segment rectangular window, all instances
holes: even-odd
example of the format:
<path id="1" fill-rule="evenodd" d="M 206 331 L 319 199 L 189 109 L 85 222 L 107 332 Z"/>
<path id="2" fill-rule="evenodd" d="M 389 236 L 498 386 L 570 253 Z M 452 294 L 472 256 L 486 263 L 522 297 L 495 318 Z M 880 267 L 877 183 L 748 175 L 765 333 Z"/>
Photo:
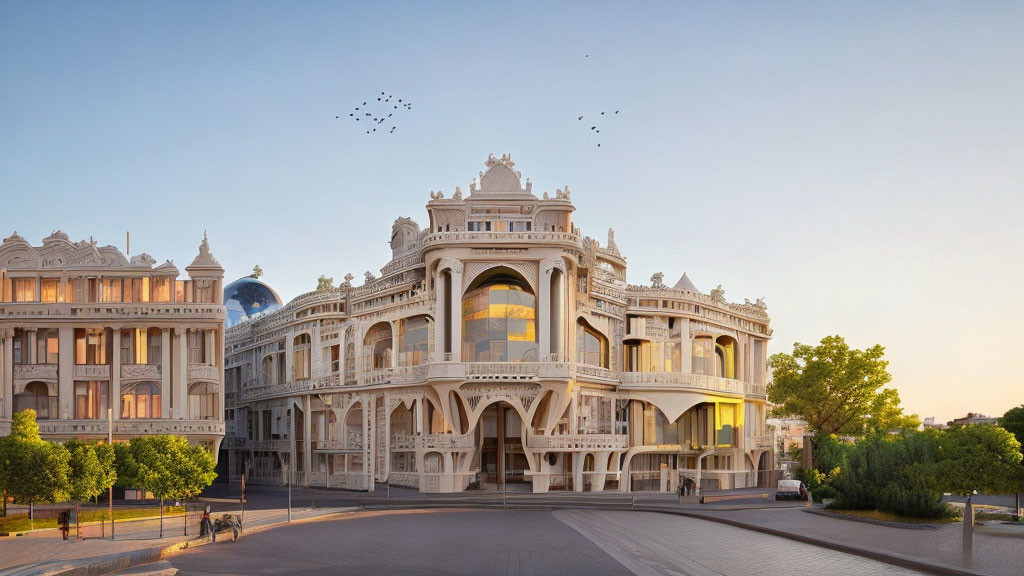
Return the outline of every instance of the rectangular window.
<path id="1" fill-rule="evenodd" d="M 147 363 L 153 365 L 160 365 L 162 362 L 162 329 L 154 328 L 147 331 L 148 345 L 148 356 Z"/>
<path id="2" fill-rule="evenodd" d="M 133 335 L 136 330 L 126 329 L 122 329 L 120 332 L 120 361 L 122 365 L 127 364 L 134 364 L 133 345 Z"/>
<path id="3" fill-rule="evenodd" d="M 28 364 L 30 360 L 29 355 L 30 345 L 27 331 L 17 328 L 15 328 L 12 344 L 13 364 L 17 365 Z"/>
<path id="4" fill-rule="evenodd" d="M 187 339 L 188 347 L 188 363 L 193 364 L 205 364 L 205 331 L 201 330 L 193 330 L 188 333 Z"/>
<path id="5" fill-rule="evenodd" d="M 152 292 L 151 294 L 153 302 L 171 302 L 171 278 L 153 278 L 152 283 Z"/>
<path id="6" fill-rule="evenodd" d="M 101 302 L 122 302 L 122 279 L 118 278 L 114 279 L 105 278 L 101 280 Z"/>
<path id="7" fill-rule="evenodd" d="M 188 296 L 188 281 L 175 281 L 175 294 L 174 301 L 182 303 L 190 301 L 187 296 Z"/>
<path id="8" fill-rule="evenodd" d="M 88 287 L 86 278 L 73 278 L 69 280 L 71 295 L 71 301 L 75 303 L 84 303 L 88 302 Z"/>
<path id="9" fill-rule="evenodd" d="M 82 365 L 99 365 L 107 363 L 106 352 L 106 343 L 107 337 L 104 329 L 89 329 L 77 328 L 75 331 L 75 363 Z"/>
<path id="10" fill-rule="evenodd" d="M 58 364 L 59 352 L 59 343 L 58 330 L 54 328 L 45 328 L 37 330 L 37 363 L 52 364 Z"/>
<path id="11" fill-rule="evenodd" d="M 125 288 L 126 296 L 125 300 L 137 303 L 146 303 L 151 301 L 150 286 L 150 280 L 147 276 L 143 278 L 137 278 L 125 279 Z M 130 284 L 131 290 L 127 290 Z"/>
<path id="12" fill-rule="evenodd" d="M 35 288 L 36 278 L 14 278 L 14 302 L 32 302 L 36 300 L 35 295 Z"/>
<path id="13" fill-rule="evenodd" d="M 57 278 L 43 278 L 41 281 L 41 288 L 40 301 L 50 303 L 61 303 L 65 301 L 64 294 L 64 284 Z"/>
<path id="14" fill-rule="evenodd" d="M 108 382 L 75 382 L 75 419 L 106 419 L 106 411 L 109 406 L 108 391 Z"/>

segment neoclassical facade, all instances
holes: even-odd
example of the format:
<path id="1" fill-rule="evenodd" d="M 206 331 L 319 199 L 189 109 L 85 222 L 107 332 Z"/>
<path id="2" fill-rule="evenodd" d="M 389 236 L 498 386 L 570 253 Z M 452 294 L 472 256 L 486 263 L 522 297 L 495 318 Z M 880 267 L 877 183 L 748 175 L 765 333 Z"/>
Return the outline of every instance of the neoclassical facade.
<path id="1" fill-rule="evenodd" d="M 111 429 L 115 442 L 146 434 L 177 434 L 187 436 L 193 443 L 208 445 L 216 454 L 224 435 L 223 404 L 223 341 L 225 310 L 221 301 L 223 270 L 211 253 L 205 236 L 191 265 L 185 268 L 187 278 L 179 279 L 179 271 L 170 260 L 160 265 L 145 252 L 128 258 L 114 246 L 98 246 L 95 240 L 72 242 L 59 230 L 35 247 L 15 233 L 0 244 L 0 435 L 9 433 L 12 412 L 34 408 L 43 439 L 60 441 L 72 438 L 106 440 Z"/>
<path id="2" fill-rule="evenodd" d="M 450 197 L 432 191 L 427 206 L 429 224 L 425 230 L 408 217 L 396 220 L 391 231 L 392 258 L 377 276 L 367 271 L 362 286 L 352 286 L 351 274 L 340 287 L 301 295 L 277 311 L 229 328 L 226 338 L 227 451 L 231 476 L 282 484 L 287 469 L 293 481 L 303 485 L 372 490 L 376 482 L 413 487 L 425 492 L 452 492 L 508 486 L 531 491 L 674 490 L 688 477 L 706 488 L 747 487 L 758 483 L 758 472 L 772 468 L 771 437 L 765 431 L 766 351 L 771 332 L 764 302 L 728 303 L 720 287 L 704 295 L 684 275 L 675 286 L 666 286 L 657 273 L 648 287 L 626 284 L 626 262 L 610 231 L 605 245 L 582 234 L 572 221 L 573 208 L 568 187 L 536 197 L 508 156 L 490 159 L 465 196 L 459 187 Z"/>

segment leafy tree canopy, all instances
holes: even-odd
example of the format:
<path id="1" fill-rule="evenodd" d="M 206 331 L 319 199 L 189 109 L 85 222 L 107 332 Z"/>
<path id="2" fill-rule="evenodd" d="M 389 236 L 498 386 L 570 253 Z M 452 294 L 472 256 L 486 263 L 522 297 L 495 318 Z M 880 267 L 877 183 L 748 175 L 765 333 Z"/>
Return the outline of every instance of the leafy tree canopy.
<path id="1" fill-rule="evenodd" d="M 62 445 L 41 440 L 34 410 L 24 410 L 13 415 L 11 435 L 0 439 L 0 488 L 17 501 L 22 503 L 63 502 L 70 498 L 70 452 Z"/>
<path id="2" fill-rule="evenodd" d="M 1007 493 L 1024 490 L 1024 468 L 1022 464 L 1021 444 L 1008 431 L 1000 427 L 979 425 L 951 428 L 939 436 L 938 448 L 940 460 L 937 481 L 942 490 L 962 495 L 971 495 L 974 491 L 992 493 Z"/>
<path id="3" fill-rule="evenodd" d="M 1005 429 L 1013 434 L 1019 443 L 1024 444 L 1024 403 L 1023 405 L 1008 410 L 999 421 L 1000 425 Z"/>
<path id="4" fill-rule="evenodd" d="M 178 499 L 185 499 L 197 496 L 216 478 L 214 458 L 204 447 L 190 445 L 184 436 L 157 435 L 135 438 L 131 440 L 128 451 L 130 455 L 129 460 L 118 471 L 124 470 L 126 475 L 122 482 L 151 492 L 159 498 Z"/>
<path id="5" fill-rule="evenodd" d="M 86 501 L 100 494 L 113 484 L 116 478 L 116 473 L 114 463 L 114 449 L 109 445 L 100 445 L 94 442 L 85 442 L 77 440 L 70 440 L 63 445 L 70 453 L 70 463 L 71 472 L 69 479 L 71 500 Z"/>
<path id="6" fill-rule="evenodd" d="M 775 413 L 785 416 L 795 415 L 805 419 L 813 430 L 827 434 L 858 435 L 871 428 L 887 430 L 913 428 L 919 424 L 917 417 L 903 415 L 896 390 L 880 389 L 891 380 L 882 346 L 876 345 L 864 351 L 850 348 L 840 335 L 824 337 L 817 346 L 795 343 L 793 354 L 777 353 L 768 360 L 773 372 L 773 381 L 768 388 L 768 399 L 777 406 Z"/>

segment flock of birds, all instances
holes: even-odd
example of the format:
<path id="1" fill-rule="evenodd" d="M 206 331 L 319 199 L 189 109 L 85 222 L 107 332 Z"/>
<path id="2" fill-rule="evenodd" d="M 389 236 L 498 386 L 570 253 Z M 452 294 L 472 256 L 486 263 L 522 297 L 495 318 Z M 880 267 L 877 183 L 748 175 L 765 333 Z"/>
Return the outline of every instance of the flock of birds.
<path id="1" fill-rule="evenodd" d="M 372 100 L 365 101 L 360 105 L 355 107 L 353 111 L 349 113 L 349 118 L 357 122 L 364 121 L 364 125 L 368 125 L 368 129 L 364 130 L 366 134 L 373 134 L 378 132 L 378 127 L 386 123 L 392 125 L 386 133 L 391 135 L 397 128 L 397 118 L 392 118 L 400 110 L 408 111 L 412 110 L 412 103 L 382 91 L 374 103 Z M 386 127 L 382 127 L 380 133 L 385 133 Z M 341 119 L 342 115 L 336 115 L 335 119 Z"/>
<path id="2" fill-rule="evenodd" d="M 412 103 L 382 91 L 375 101 L 371 100 L 364 101 L 347 116 L 356 122 L 363 122 L 362 126 L 366 127 L 365 132 L 368 136 L 379 132 L 377 127 L 381 127 L 380 133 L 393 134 L 397 128 L 398 118 L 394 115 L 400 111 L 412 111 Z M 614 110 L 613 114 L 602 111 L 598 114 L 600 121 L 619 115 L 620 110 Z M 597 138 L 601 131 L 599 123 L 589 126 L 591 135 Z M 584 121 L 584 114 L 579 114 L 577 120 Z M 336 119 L 342 119 L 341 114 L 335 116 Z M 391 129 L 387 130 L 384 125 L 389 124 Z M 600 140 L 595 146 L 601 147 Z M 586 54 L 584 58 L 589 58 L 590 54 Z"/>

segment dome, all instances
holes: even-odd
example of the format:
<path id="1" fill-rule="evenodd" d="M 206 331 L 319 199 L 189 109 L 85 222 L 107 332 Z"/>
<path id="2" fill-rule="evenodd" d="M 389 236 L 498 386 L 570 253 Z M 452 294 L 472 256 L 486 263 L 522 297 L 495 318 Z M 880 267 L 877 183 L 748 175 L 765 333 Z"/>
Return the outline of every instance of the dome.
<path id="1" fill-rule="evenodd" d="M 225 323 L 228 328 L 244 321 L 265 313 L 277 310 L 283 307 L 283 303 L 277 293 L 267 284 L 251 276 L 247 276 L 229 283 L 224 290 L 224 304 L 227 309 L 227 317 Z"/>

